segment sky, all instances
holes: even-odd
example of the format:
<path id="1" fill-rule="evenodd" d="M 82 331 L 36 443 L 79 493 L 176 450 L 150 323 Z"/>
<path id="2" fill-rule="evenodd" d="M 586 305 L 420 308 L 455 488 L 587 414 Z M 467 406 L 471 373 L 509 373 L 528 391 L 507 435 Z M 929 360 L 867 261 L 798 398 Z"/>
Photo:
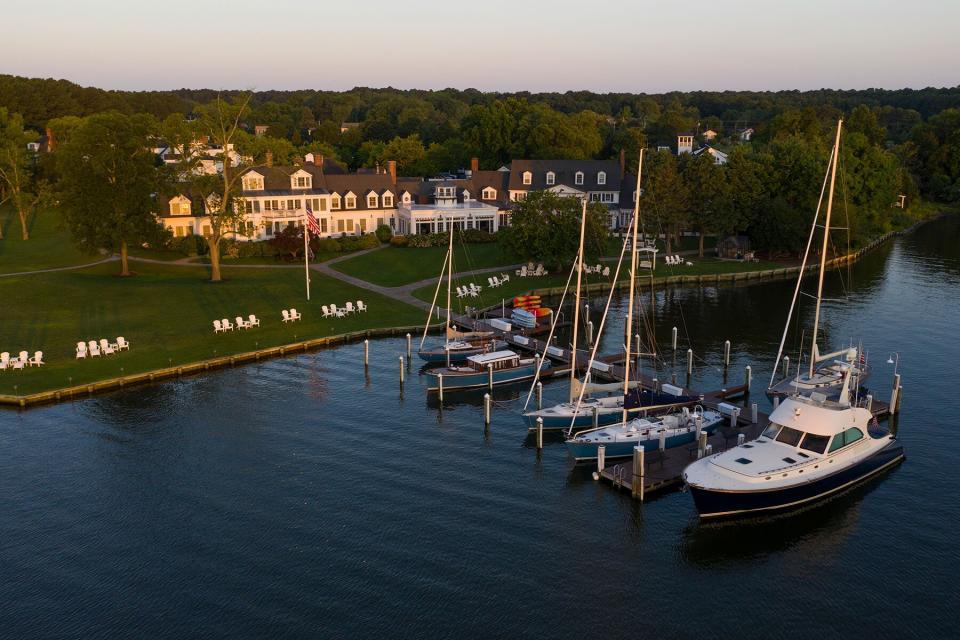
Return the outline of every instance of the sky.
<path id="1" fill-rule="evenodd" d="M 65 79 L 84 85 L 112 89 L 348 89 L 356 86 L 436 89 L 449 87 L 499 91 L 553 91 L 580 90 L 657 93 L 672 90 L 777 90 L 786 89 L 954 86 L 960 84 L 960 0 L 681 0 L 549 0 L 448 0 L 444 2 L 418 0 L 14 0 L 4 7 L 0 31 L 0 73 Z"/>

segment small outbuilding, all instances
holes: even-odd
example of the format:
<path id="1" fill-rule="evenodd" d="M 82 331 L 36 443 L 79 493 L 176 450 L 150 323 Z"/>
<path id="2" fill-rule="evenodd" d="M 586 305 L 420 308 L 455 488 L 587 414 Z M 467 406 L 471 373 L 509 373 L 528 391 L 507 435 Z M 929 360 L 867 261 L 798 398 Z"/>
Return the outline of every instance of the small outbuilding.
<path id="1" fill-rule="evenodd" d="M 741 235 L 728 235 L 718 240 L 716 247 L 717 257 L 725 259 L 748 259 L 752 258 L 752 251 L 749 237 Z"/>

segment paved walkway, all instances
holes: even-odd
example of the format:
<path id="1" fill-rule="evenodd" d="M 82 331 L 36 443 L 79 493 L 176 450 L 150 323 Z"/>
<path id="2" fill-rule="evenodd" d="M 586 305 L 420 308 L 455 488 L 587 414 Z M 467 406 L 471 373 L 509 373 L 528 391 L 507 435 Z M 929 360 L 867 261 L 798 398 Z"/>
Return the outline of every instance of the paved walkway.
<path id="1" fill-rule="evenodd" d="M 82 269 L 105 263 L 119 260 L 119 256 L 109 256 L 93 262 L 70 266 L 49 268 L 21 272 L 7 273 L 0 274 L 0 277 L 11 277 L 35 274 L 50 273 L 74 270 Z"/>

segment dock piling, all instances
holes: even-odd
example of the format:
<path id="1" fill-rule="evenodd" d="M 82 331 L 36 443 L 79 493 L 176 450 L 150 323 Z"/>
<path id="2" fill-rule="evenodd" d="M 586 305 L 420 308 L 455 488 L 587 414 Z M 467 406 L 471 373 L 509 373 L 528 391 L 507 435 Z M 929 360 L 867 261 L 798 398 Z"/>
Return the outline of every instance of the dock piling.
<path id="1" fill-rule="evenodd" d="M 778 396 L 774 396 L 773 401 L 773 407 L 775 411 L 779 406 L 780 402 L 780 397 Z"/>
<path id="2" fill-rule="evenodd" d="M 399 356 L 399 376 L 400 384 L 403 385 L 404 381 L 404 360 L 403 356 Z"/>
<path id="3" fill-rule="evenodd" d="M 730 356 L 731 342 L 727 339 L 724 344 L 724 368 L 729 367 L 730 361 Z"/>
<path id="4" fill-rule="evenodd" d="M 633 452 L 633 458 L 632 493 L 633 497 L 638 498 L 642 503 L 644 495 L 645 449 L 641 446 L 635 446 Z"/>
<path id="5" fill-rule="evenodd" d="M 744 392 L 749 395 L 752 379 L 752 370 L 750 365 L 745 366 L 745 381 L 744 383 L 746 388 Z"/>
<path id="6" fill-rule="evenodd" d="M 536 445 L 538 450 L 542 450 L 543 446 L 543 421 L 542 417 L 538 417 L 536 421 Z"/>
<path id="7" fill-rule="evenodd" d="M 711 444 L 707 444 L 705 448 L 704 455 L 706 457 L 708 457 L 712 455 L 713 451 L 713 445 Z"/>
<path id="8" fill-rule="evenodd" d="M 406 337 L 406 346 L 407 352 L 406 350 L 408 360 L 412 358 L 412 341 L 411 334 L 407 332 Z"/>
<path id="9" fill-rule="evenodd" d="M 672 329 L 672 348 L 675 352 L 677 348 L 678 329 L 675 325 Z"/>
<path id="10" fill-rule="evenodd" d="M 758 424 L 758 403 L 751 403 L 751 424 Z"/>
<path id="11" fill-rule="evenodd" d="M 693 352 L 692 348 L 688 348 L 687 353 L 687 374 L 690 375 L 692 374 L 693 364 Z"/>
<path id="12" fill-rule="evenodd" d="M 364 343 L 364 366 L 366 369 L 369 365 L 369 340 L 365 338 Z"/>
<path id="13" fill-rule="evenodd" d="M 737 437 L 737 446 L 743 445 L 745 442 L 745 437 L 746 437 L 744 433 L 740 433 Z"/>
<path id="14" fill-rule="evenodd" d="M 872 413 L 872 404 L 873 398 L 872 394 L 868 394 L 867 396 L 866 394 L 865 408 Z"/>
<path id="15" fill-rule="evenodd" d="M 734 408 L 729 417 L 729 422 L 730 426 L 734 428 L 738 426 L 739 408 Z"/>
<path id="16" fill-rule="evenodd" d="M 601 444 L 598 446 L 597 465 L 597 472 L 602 473 L 605 467 L 605 445 Z"/>
<path id="17" fill-rule="evenodd" d="M 897 413 L 900 393 L 900 384 L 901 378 L 900 374 L 895 374 L 894 377 L 893 387 L 891 391 L 889 406 L 889 411 L 891 415 Z"/>
<path id="18" fill-rule="evenodd" d="M 484 420 L 485 426 L 489 426 L 491 421 L 491 397 L 489 393 L 485 393 L 484 396 Z"/>
<path id="19" fill-rule="evenodd" d="M 443 400 L 443 374 L 438 374 L 438 389 L 439 401 L 442 406 Z"/>
<path id="20" fill-rule="evenodd" d="M 591 320 L 586 321 L 586 340 L 588 345 L 592 346 L 593 342 L 594 330 L 593 324 Z"/>
<path id="21" fill-rule="evenodd" d="M 598 418 L 599 416 L 598 411 L 598 407 L 595 405 L 592 409 L 592 425 L 594 429 L 598 428 L 599 424 Z"/>
<path id="22" fill-rule="evenodd" d="M 493 364 L 489 362 L 487 366 L 488 370 L 488 388 L 492 391 L 494 383 L 493 368 Z"/>
<path id="23" fill-rule="evenodd" d="M 536 387 L 536 400 L 537 410 L 541 410 L 542 406 L 542 401 L 543 385 L 541 381 L 538 381 Z"/>
<path id="24" fill-rule="evenodd" d="M 785 378 L 789 377 L 789 370 L 790 360 L 789 356 L 784 356 L 783 361 L 783 374 Z"/>
<path id="25" fill-rule="evenodd" d="M 703 458 L 705 454 L 707 445 L 707 438 L 708 434 L 704 431 L 701 431 L 699 435 L 697 455 L 697 459 Z"/>
<path id="26" fill-rule="evenodd" d="M 662 428 L 659 432 L 659 449 L 661 453 L 665 451 L 666 447 L 666 430 Z"/>

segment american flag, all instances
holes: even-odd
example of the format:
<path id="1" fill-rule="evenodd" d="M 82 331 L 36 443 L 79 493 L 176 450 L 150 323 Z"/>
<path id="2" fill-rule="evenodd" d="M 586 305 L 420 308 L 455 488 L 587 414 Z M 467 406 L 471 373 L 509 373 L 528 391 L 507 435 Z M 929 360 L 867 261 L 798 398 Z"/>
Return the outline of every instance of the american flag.
<path id="1" fill-rule="evenodd" d="M 306 221 L 309 232 L 315 235 L 321 235 L 321 229 L 319 223 L 317 219 L 314 215 L 310 207 L 309 200 L 306 204 Z"/>

